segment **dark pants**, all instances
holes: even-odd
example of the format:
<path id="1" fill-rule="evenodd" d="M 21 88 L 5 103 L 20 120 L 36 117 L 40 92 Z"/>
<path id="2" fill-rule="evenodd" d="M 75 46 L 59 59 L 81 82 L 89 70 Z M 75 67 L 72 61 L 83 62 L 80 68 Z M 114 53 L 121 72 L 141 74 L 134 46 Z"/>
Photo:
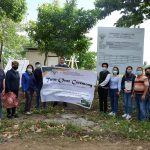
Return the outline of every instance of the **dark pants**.
<path id="1" fill-rule="evenodd" d="M 8 108 L 7 111 L 7 116 L 9 117 L 17 115 L 16 114 L 16 107 L 12 108 Z M 11 92 L 15 93 L 18 98 L 18 90 L 14 91 L 16 90 L 12 91 Z"/>
<path id="2" fill-rule="evenodd" d="M 26 91 L 25 94 L 26 99 L 25 104 L 25 110 L 23 111 L 27 112 L 30 112 L 31 108 L 32 101 L 34 90 L 32 89 L 30 89 Z"/>
<path id="3" fill-rule="evenodd" d="M 40 85 L 38 88 L 37 86 L 36 95 L 37 93 L 36 102 L 36 108 L 39 109 L 40 108 L 40 104 L 41 98 L 40 94 L 42 87 Z M 43 102 L 43 108 L 45 109 L 47 107 L 47 103 L 45 102 Z"/>
<path id="4" fill-rule="evenodd" d="M 118 111 L 118 100 L 119 96 L 117 95 L 118 89 L 110 89 L 110 93 L 111 107 L 111 111 L 116 114 Z"/>
<path id="5" fill-rule="evenodd" d="M 138 116 L 137 115 L 138 119 L 138 120 L 142 121 L 146 120 L 146 100 L 142 100 L 142 94 L 135 94 L 136 107 Z"/>
<path id="6" fill-rule="evenodd" d="M 98 90 L 99 98 L 99 102 L 100 112 L 107 112 L 107 101 L 108 93 L 108 89 L 105 89 L 101 87 L 99 87 Z"/>

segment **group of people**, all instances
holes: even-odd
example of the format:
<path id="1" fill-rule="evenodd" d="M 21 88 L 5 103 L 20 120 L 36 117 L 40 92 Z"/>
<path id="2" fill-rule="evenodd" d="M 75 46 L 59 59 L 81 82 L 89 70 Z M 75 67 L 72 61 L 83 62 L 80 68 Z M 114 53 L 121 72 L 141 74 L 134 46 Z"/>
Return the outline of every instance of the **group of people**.
<path id="1" fill-rule="evenodd" d="M 118 101 L 120 93 L 123 92 L 124 98 L 123 96 L 124 102 L 124 113 L 122 117 L 128 120 L 132 118 L 132 99 L 135 98 L 137 113 L 138 119 L 142 121 L 146 120 L 146 119 L 150 118 L 150 68 L 143 69 L 142 67 L 138 67 L 135 74 L 133 74 L 133 70 L 132 66 L 127 66 L 125 73 L 122 78 L 119 74 L 119 68 L 115 66 L 112 70 L 112 74 L 108 70 L 108 63 L 102 63 L 102 70 L 99 74 L 98 80 L 99 80 L 98 88 L 100 112 L 108 113 L 108 102 L 107 98 L 109 93 L 111 104 L 111 111 L 108 115 L 116 116 L 118 112 Z M 43 80 L 41 66 L 42 65 L 38 62 L 35 63 L 35 69 L 30 63 L 27 67 L 25 73 L 22 74 L 21 83 L 23 94 L 26 100 L 25 99 L 24 113 L 29 116 L 32 112 L 31 111 L 32 104 L 33 94 L 36 93 L 36 108 L 40 110 L 40 94 L 43 84 Z M 11 93 L 15 94 L 17 98 L 20 87 L 20 76 L 18 71 L 19 63 L 13 60 L 11 69 L 7 71 L 6 76 L 2 69 L 0 69 L 0 120 L 2 117 L 2 98 L 4 94 Z M 7 108 L 7 116 L 9 119 L 18 117 L 16 110 L 16 106 L 11 108 Z M 60 58 L 59 63 L 56 67 L 64 67 L 69 68 L 64 62 L 64 58 Z M 47 108 L 47 103 L 43 101 L 43 108 Z M 56 106 L 58 102 L 54 102 L 52 106 Z M 63 103 L 65 107 L 68 104 Z"/>
<path id="2" fill-rule="evenodd" d="M 102 112 L 106 113 L 108 110 L 108 103 L 107 105 L 108 100 L 107 99 L 109 93 L 111 105 L 111 111 L 108 115 L 115 116 L 116 116 L 118 112 L 118 100 L 121 92 L 123 92 L 124 106 L 124 113 L 122 117 L 127 119 L 128 120 L 132 118 L 132 113 L 133 103 L 132 99 L 135 99 L 137 114 L 138 120 L 142 121 L 146 120 L 150 118 L 150 68 L 146 68 L 145 71 L 142 67 L 138 67 L 136 70 L 136 74 L 133 74 L 133 70 L 132 66 L 128 66 L 125 71 L 125 73 L 122 78 L 119 74 L 119 68 L 115 66 L 112 70 L 111 74 L 108 70 L 108 63 L 103 63 L 102 66 L 102 70 L 99 74 L 98 80 L 99 78 L 98 92 L 99 96 L 100 112 Z"/>
<path id="3" fill-rule="evenodd" d="M 26 68 L 25 74 L 24 72 L 22 75 L 21 82 L 22 92 L 25 99 L 24 113 L 27 115 L 31 115 L 32 111 L 31 110 L 33 98 L 34 93 L 36 93 L 36 109 L 40 109 L 40 98 L 41 100 L 40 94 L 43 84 L 43 79 L 41 66 L 40 62 L 36 62 L 35 65 L 35 69 L 30 63 Z M 11 69 L 6 72 L 6 76 L 5 74 L 3 70 L 4 69 L 0 69 L 0 120 L 2 117 L 2 100 L 3 96 L 9 93 L 11 93 L 15 94 L 16 98 L 18 98 L 20 86 L 20 75 L 18 71 L 19 64 L 17 61 L 13 61 L 12 64 Z M 11 119 L 13 118 L 17 118 L 18 116 L 18 114 L 16 112 L 16 107 L 14 107 L 8 108 L 10 107 L 6 108 L 7 112 L 7 118 Z M 59 62 L 60 63 L 55 66 L 57 67 L 68 67 L 64 62 L 64 58 L 60 58 Z M 45 102 L 43 102 L 43 108 L 45 108 L 47 107 L 47 103 Z M 52 106 L 56 106 L 58 102 L 54 102 Z M 64 103 L 65 106 L 68 104 Z"/>

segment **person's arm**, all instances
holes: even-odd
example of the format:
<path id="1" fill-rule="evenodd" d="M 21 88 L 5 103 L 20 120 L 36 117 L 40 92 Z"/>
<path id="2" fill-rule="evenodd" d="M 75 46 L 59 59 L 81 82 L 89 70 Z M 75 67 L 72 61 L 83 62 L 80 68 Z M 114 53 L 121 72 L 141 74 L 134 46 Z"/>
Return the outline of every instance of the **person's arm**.
<path id="1" fill-rule="evenodd" d="M 118 89 L 120 95 L 121 87 L 121 77 L 118 77 Z"/>
<path id="2" fill-rule="evenodd" d="M 121 81 L 121 88 L 123 92 L 125 88 L 125 77 L 124 75 Z"/>
<path id="3" fill-rule="evenodd" d="M 145 97 L 147 93 L 149 86 L 149 82 L 147 77 L 144 81 L 145 89 L 144 87 L 144 92 L 142 96 L 142 100 L 145 100 Z"/>
<path id="4" fill-rule="evenodd" d="M 6 74 L 5 87 L 6 85 L 7 91 L 7 92 L 11 92 L 10 88 L 11 90 L 10 85 L 11 80 L 10 82 L 11 76 L 11 72 L 9 70 Z"/>
<path id="5" fill-rule="evenodd" d="M 23 73 L 21 83 L 22 87 L 22 91 L 25 92 L 25 75 Z"/>
<path id="6" fill-rule="evenodd" d="M 100 85 L 102 87 L 106 86 L 110 80 L 111 75 L 109 73 L 106 78 Z"/>

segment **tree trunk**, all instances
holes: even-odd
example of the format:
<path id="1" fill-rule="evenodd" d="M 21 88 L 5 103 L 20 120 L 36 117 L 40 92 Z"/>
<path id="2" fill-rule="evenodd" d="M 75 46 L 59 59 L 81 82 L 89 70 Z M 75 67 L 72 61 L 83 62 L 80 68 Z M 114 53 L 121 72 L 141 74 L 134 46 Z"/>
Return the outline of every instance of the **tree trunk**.
<path id="1" fill-rule="evenodd" d="M 45 57 L 44 62 L 44 66 L 46 66 L 47 59 L 48 53 L 49 52 L 45 52 Z"/>
<path id="2" fill-rule="evenodd" d="M 2 58 L 3 46 L 3 40 L 1 38 L 0 49 L 0 65 L 2 65 Z"/>

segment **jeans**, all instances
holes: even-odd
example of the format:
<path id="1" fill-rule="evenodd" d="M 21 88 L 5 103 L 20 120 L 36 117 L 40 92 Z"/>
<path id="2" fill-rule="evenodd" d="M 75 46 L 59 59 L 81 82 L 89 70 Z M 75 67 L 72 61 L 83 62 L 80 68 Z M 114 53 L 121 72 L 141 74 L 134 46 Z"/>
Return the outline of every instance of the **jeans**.
<path id="1" fill-rule="evenodd" d="M 39 109 L 40 109 L 40 104 L 41 98 L 40 94 L 41 90 L 41 87 L 37 87 L 36 94 L 37 95 L 36 100 L 36 108 Z M 43 102 L 43 108 L 46 108 L 47 107 L 47 103 L 45 102 Z"/>
<path id="2" fill-rule="evenodd" d="M 132 102 L 131 93 L 124 93 L 124 110 L 125 114 L 127 114 L 131 115 L 132 113 Z"/>
<path id="3" fill-rule="evenodd" d="M 2 117 L 2 93 L 0 93 L 0 120 Z"/>
<path id="4" fill-rule="evenodd" d="M 136 105 L 137 113 L 138 117 L 137 115 L 138 119 L 138 120 L 142 121 L 146 120 L 146 100 L 142 100 L 142 94 L 136 94 L 135 97 Z"/>
<path id="5" fill-rule="evenodd" d="M 118 100 L 119 96 L 117 95 L 118 89 L 110 89 L 110 93 L 111 107 L 111 111 L 116 114 L 118 111 Z"/>
<path id="6" fill-rule="evenodd" d="M 30 112 L 31 108 L 33 95 L 34 91 L 33 89 L 30 89 L 26 91 L 25 94 L 26 99 L 25 103 L 25 107 L 24 111 L 26 112 Z"/>
<path id="7" fill-rule="evenodd" d="M 105 89 L 101 87 L 98 88 L 99 100 L 99 104 L 100 112 L 104 112 L 102 111 L 107 112 L 107 101 L 108 93 L 108 89 Z"/>
<path id="8" fill-rule="evenodd" d="M 147 96 L 146 99 L 146 115 L 149 120 L 150 118 L 150 96 Z"/>

